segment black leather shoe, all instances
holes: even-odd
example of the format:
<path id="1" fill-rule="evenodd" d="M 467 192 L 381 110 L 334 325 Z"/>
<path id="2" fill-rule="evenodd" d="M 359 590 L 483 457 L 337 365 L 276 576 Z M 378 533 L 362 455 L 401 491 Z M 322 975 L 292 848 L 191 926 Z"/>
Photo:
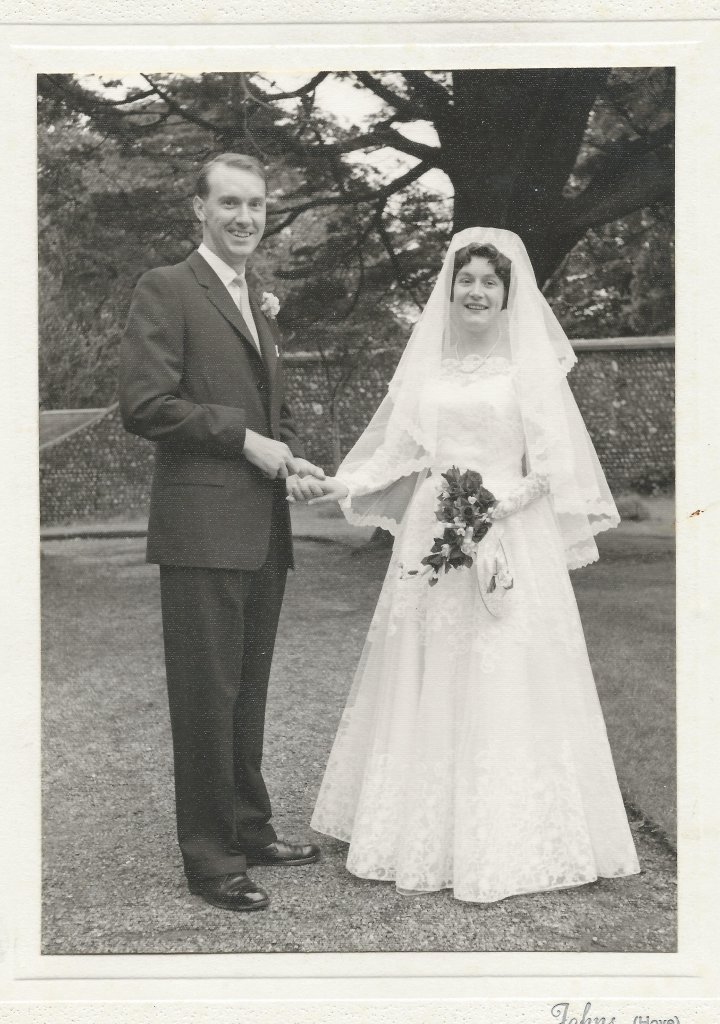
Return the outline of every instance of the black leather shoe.
<path id="1" fill-rule="evenodd" d="M 312 863 L 318 860 L 320 855 L 319 848 L 313 844 L 295 844 L 279 839 L 263 848 L 246 852 L 247 865 L 275 865 L 294 866 Z"/>
<path id="2" fill-rule="evenodd" d="M 189 882 L 190 892 L 201 897 L 208 903 L 221 909 L 234 912 L 249 911 L 264 909 L 269 905 L 269 898 L 267 893 L 244 873 L 237 873 Z"/>

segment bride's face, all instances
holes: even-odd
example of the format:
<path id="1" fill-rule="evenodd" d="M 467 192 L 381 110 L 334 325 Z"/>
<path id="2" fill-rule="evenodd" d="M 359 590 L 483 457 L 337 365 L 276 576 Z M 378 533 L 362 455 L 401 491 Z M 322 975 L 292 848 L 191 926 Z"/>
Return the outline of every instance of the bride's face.
<path id="1" fill-rule="evenodd" d="M 498 319 L 503 306 L 505 287 L 488 259 L 475 256 L 464 266 L 460 268 L 454 282 L 451 308 L 453 317 L 459 325 L 472 331 L 484 331 Z"/>

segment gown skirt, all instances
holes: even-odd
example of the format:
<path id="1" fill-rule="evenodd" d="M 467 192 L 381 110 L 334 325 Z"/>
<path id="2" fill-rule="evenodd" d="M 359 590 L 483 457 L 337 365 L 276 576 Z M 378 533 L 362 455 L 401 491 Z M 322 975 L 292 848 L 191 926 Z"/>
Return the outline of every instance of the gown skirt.
<path id="1" fill-rule="evenodd" d="M 449 571 L 431 588 L 426 577 L 407 575 L 408 568 L 417 568 L 438 526 L 434 516 L 440 479 L 436 472 L 421 483 L 403 522 L 326 770 L 311 823 L 315 830 L 349 843 L 347 869 L 358 877 L 394 882 L 399 892 L 411 894 L 450 888 L 459 900 L 490 903 L 512 895 L 579 885 L 599 878 L 637 874 L 639 866 L 618 784 L 560 534 L 550 498 L 542 497 L 493 526 L 482 543 L 479 555 L 501 543 L 514 586 L 503 593 L 501 613 L 488 602 L 477 566 Z"/>

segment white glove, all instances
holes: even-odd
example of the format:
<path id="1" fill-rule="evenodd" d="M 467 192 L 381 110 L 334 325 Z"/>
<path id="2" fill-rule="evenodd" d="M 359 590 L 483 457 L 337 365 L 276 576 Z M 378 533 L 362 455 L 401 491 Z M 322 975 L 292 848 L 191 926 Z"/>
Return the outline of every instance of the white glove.
<path id="1" fill-rule="evenodd" d="M 549 484 L 547 478 L 543 475 L 531 472 L 521 480 L 517 487 L 506 496 L 498 501 L 490 513 L 492 520 L 502 519 L 524 508 L 532 502 L 549 493 Z"/>

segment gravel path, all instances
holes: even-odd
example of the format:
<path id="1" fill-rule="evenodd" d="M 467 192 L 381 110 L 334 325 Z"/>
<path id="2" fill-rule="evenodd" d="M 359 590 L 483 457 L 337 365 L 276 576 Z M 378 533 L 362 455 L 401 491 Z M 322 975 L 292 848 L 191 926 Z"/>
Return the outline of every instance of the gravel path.
<path id="1" fill-rule="evenodd" d="M 463 904 L 445 893 L 410 898 L 399 896 L 391 885 L 358 880 L 344 870 L 344 844 L 321 837 L 323 859 L 316 865 L 291 870 L 255 868 L 252 875 L 271 892 L 271 909 L 255 915 L 231 915 L 209 907 L 186 891 L 174 835 L 171 760 L 162 657 L 157 569 L 143 562 L 142 539 L 51 541 L 44 545 L 43 621 L 44 697 L 44 954 L 281 951 L 671 951 L 676 948 L 675 857 L 663 839 L 637 821 L 634 826 L 643 873 L 627 880 L 604 880 L 576 889 L 518 897 L 487 906 Z M 321 774 L 381 581 L 386 553 L 354 555 L 343 545 L 301 541 L 297 546 L 299 570 L 289 581 L 270 693 L 265 765 L 280 834 L 309 837 L 308 823 Z"/>

